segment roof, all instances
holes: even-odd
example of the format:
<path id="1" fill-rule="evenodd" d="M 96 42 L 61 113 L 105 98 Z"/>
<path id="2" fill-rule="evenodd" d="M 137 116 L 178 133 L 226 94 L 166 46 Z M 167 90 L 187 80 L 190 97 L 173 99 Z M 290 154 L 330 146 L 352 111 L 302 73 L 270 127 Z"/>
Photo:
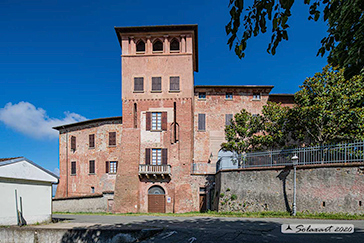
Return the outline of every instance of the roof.
<path id="1" fill-rule="evenodd" d="M 50 171 L 42 167 L 30 160 L 24 157 L 14 157 L 12 158 L 1 158 L 0 161 L 0 169 L 5 168 L 5 166 L 18 163 L 21 162 L 26 162 L 37 168 L 57 180 L 56 184 L 57 182 L 58 184 L 59 177 Z M 37 179 L 25 177 L 29 175 L 22 175 L 22 178 L 14 177 L 10 177 L 13 178 L 20 179 L 33 180 L 37 180 Z M 0 173 L 0 177 L 9 177 L 2 174 Z M 6 171 L 3 173 L 7 174 L 10 173 Z M 42 179 L 39 180 L 42 181 Z"/>
<path id="2" fill-rule="evenodd" d="M 287 96 L 288 97 L 292 96 L 293 98 L 294 94 L 281 93 L 277 93 L 275 94 L 269 94 L 269 96 Z"/>
<path id="3" fill-rule="evenodd" d="M 122 116 L 118 116 L 116 117 L 112 117 L 102 118 L 92 119 L 80 122 L 68 124 L 57 126 L 52 128 L 56 130 L 61 130 L 67 128 L 69 128 L 82 125 L 86 125 L 97 122 L 117 121 L 120 120 L 120 124 L 122 124 Z"/>
<path id="4" fill-rule="evenodd" d="M 202 88 L 234 88 L 238 89 L 245 88 L 270 88 L 270 89 L 274 88 L 274 85 L 194 85 L 195 89 Z"/>
<path id="5" fill-rule="evenodd" d="M 196 67 L 195 71 L 198 72 L 198 26 L 197 24 L 194 24 L 190 25 L 167 25 L 145 26 L 141 26 L 119 27 L 114 27 L 115 30 L 120 44 L 120 47 L 122 47 L 121 37 L 119 34 L 123 33 L 127 34 L 128 33 L 138 33 L 145 32 L 143 33 L 158 32 L 163 32 L 184 31 L 193 31 L 194 33 L 194 46 L 195 54 L 194 52 L 195 62 Z"/>

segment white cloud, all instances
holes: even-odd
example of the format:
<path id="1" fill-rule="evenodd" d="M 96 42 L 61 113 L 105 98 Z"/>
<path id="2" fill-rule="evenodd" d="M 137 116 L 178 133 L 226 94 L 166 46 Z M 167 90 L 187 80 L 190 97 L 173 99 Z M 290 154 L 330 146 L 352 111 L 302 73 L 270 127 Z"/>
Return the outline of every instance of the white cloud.
<path id="1" fill-rule="evenodd" d="M 66 124 L 78 122 L 86 120 L 86 118 L 76 113 L 64 112 L 65 117 L 62 119 L 52 118 L 48 117 L 45 110 L 41 108 L 37 108 L 31 103 L 22 101 L 17 104 L 7 103 L 4 108 L 0 108 L 0 120 L 5 124 L 11 128 L 17 131 L 27 135 L 31 137 L 39 139 L 50 138 L 58 138 L 58 131 L 52 129 L 52 127 L 61 125 Z"/>

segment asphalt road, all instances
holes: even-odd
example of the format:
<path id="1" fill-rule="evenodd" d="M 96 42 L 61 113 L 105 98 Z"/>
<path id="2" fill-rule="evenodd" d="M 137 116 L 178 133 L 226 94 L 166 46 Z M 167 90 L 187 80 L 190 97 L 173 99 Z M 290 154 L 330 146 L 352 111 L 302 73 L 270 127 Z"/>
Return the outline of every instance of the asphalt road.
<path id="1" fill-rule="evenodd" d="M 157 242 L 195 243 L 202 242 L 206 243 L 229 242 L 292 242 L 303 243 L 318 242 L 322 243 L 327 242 L 353 242 L 364 243 L 364 220 L 319 220 L 297 219 L 259 218 L 239 218 L 205 217 L 181 217 L 147 216 L 120 216 L 78 215 L 53 215 L 53 218 L 65 220 L 66 224 L 77 227 L 82 226 L 90 226 L 94 227 L 98 225 L 123 228 L 164 228 L 163 232 L 143 242 Z M 281 233 L 281 224 L 354 224 L 355 232 L 351 234 L 285 234 Z M 59 225 L 65 224 L 61 222 Z"/>

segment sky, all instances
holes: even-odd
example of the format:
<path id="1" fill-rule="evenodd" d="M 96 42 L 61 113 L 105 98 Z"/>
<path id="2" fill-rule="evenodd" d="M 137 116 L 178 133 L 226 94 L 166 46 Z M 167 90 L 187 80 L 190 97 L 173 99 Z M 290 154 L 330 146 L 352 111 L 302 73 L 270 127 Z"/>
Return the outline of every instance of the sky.
<path id="1" fill-rule="evenodd" d="M 59 173 L 58 133 L 51 127 L 63 124 L 98 118 L 122 115 L 121 92 L 121 73 L 120 46 L 114 30 L 114 26 L 131 26 L 189 24 L 198 24 L 199 73 L 195 73 L 195 85 L 274 85 L 273 93 L 295 93 L 306 78 L 321 70 L 327 63 L 326 57 L 315 57 L 322 38 L 326 36 L 327 25 L 322 21 L 316 22 L 308 20 L 308 7 L 299 1 L 294 4 L 292 17 L 289 21 L 289 41 L 281 42 L 274 57 L 266 52 L 270 37 L 270 32 L 254 38 L 248 42 L 246 57 L 240 60 L 228 47 L 225 26 L 229 21 L 229 0 L 142 1 L 90 0 L 86 1 L 52 0 L 0 0 L 0 158 L 23 156 L 53 172 Z"/>

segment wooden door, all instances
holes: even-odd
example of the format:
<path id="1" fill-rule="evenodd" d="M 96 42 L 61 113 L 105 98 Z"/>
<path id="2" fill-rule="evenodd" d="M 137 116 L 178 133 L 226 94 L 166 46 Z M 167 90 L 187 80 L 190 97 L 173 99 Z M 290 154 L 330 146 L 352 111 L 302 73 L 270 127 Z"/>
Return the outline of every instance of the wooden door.
<path id="1" fill-rule="evenodd" d="M 207 201 L 206 194 L 200 194 L 200 212 L 205 212 L 207 209 Z"/>
<path id="2" fill-rule="evenodd" d="M 148 212 L 151 213 L 165 213 L 165 195 L 155 194 L 149 194 L 148 197 Z"/>

